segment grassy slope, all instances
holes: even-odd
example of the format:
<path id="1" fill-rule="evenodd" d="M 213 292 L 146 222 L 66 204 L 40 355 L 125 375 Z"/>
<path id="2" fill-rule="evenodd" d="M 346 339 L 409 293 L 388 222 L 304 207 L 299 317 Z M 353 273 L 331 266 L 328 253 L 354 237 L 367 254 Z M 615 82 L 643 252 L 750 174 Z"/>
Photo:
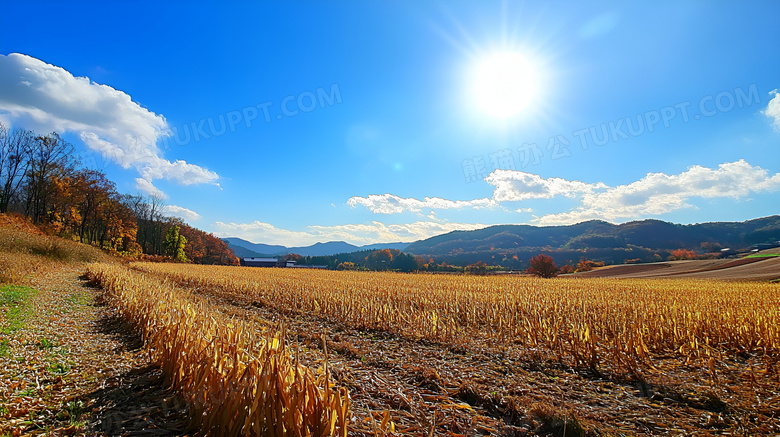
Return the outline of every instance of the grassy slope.
<path id="1" fill-rule="evenodd" d="M 19 283 L 43 265 L 53 263 L 69 263 L 88 262 L 102 260 L 109 260 L 111 257 L 94 247 L 61 238 L 46 235 L 40 230 L 22 217 L 8 214 L 0 214 L 0 283 Z"/>
<path id="2" fill-rule="evenodd" d="M 118 435 L 128 432 L 139 432 L 151 427 L 172 429 L 167 435 L 182 434 L 180 406 L 164 404 L 171 397 L 156 379 L 159 371 L 148 365 L 148 358 L 134 332 L 123 325 L 112 309 L 99 304 L 99 292 L 89 287 L 80 279 L 86 263 L 92 261 L 111 261 L 112 257 L 93 247 L 64 239 L 46 235 L 22 217 L 0 214 L 0 437 L 23 435 Z M 153 408 L 142 409 L 150 405 L 160 407 L 166 411 L 165 417 L 151 417 L 159 413 Z M 135 395 L 128 396 L 128 389 Z"/>

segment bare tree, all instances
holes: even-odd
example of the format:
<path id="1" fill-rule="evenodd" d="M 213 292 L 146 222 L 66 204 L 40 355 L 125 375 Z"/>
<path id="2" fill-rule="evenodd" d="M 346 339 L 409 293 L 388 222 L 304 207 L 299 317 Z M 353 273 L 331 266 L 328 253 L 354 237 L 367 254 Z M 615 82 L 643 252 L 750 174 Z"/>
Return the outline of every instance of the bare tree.
<path id="1" fill-rule="evenodd" d="M 169 219 L 164 215 L 165 203 L 163 197 L 155 195 L 143 196 L 139 194 L 137 195 L 125 195 L 122 201 L 133 213 L 137 220 L 137 230 L 136 239 L 143 249 L 144 253 L 155 254 L 161 254 L 163 249 L 162 244 Z"/>
<path id="2" fill-rule="evenodd" d="M 144 200 L 143 196 L 139 195 L 123 194 L 121 201 L 122 203 L 133 211 L 134 216 L 141 220 L 145 220 L 147 216 L 148 212 L 148 205 Z"/>
<path id="3" fill-rule="evenodd" d="M 136 240 L 144 251 L 148 250 L 147 244 L 149 240 L 149 222 L 151 214 L 150 210 L 150 206 L 145 197 L 139 194 L 136 195 L 126 194 L 122 198 L 122 203 L 132 211 L 137 221 L 137 227 Z"/>
<path id="4" fill-rule="evenodd" d="M 163 211 L 165 207 L 164 197 L 156 194 L 148 196 L 149 212 L 149 223 L 151 227 L 151 239 L 153 246 L 153 253 L 162 253 L 163 249 L 162 245 L 163 241 L 163 222 L 165 218 Z"/>
<path id="5" fill-rule="evenodd" d="M 19 190 L 19 188 L 23 181 L 29 162 L 29 157 L 35 142 L 35 135 L 30 131 L 17 128 L 10 132 L 8 128 L 0 122 L 0 213 L 7 213 L 12 200 Z"/>
<path id="6" fill-rule="evenodd" d="M 72 170 L 76 162 L 73 156 L 73 146 L 61 138 L 58 134 L 54 132 L 48 135 L 36 137 L 30 153 L 25 179 L 25 206 L 26 214 L 31 217 L 33 223 L 40 223 L 45 216 L 53 194 L 52 183 L 55 179 L 60 178 Z"/>

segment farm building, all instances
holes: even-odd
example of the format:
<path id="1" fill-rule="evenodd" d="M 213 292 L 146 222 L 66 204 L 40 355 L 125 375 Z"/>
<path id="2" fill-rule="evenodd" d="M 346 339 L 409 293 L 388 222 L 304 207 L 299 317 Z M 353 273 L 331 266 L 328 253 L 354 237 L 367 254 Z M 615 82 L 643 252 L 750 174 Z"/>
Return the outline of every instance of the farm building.
<path id="1" fill-rule="evenodd" d="M 780 241 L 775 241 L 777 242 L 765 243 L 761 243 L 755 244 L 750 247 L 752 251 L 760 251 L 775 248 L 780 247 Z"/>
<path id="2" fill-rule="evenodd" d="M 737 255 L 738 253 L 739 252 L 730 248 L 724 248 L 720 250 L 720 258 L 724 258 L 733 257 Z"/>
<path id="3" fill-rule="evenodd" d="M 251 257 L 241 258 L 240 264 L 243 266 L 254 267 L 276 267 L 278 262 L 277 258 L 267 258 Z"/>

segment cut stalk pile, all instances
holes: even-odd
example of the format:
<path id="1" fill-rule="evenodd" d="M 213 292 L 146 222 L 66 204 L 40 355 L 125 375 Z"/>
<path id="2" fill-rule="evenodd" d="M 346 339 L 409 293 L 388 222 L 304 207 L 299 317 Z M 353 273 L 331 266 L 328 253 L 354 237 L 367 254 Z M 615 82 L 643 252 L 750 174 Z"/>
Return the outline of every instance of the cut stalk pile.
<path id="1" fill-rule="evenodd" d="M 349 397 L 345 389 L 333 387 L 327 371 L 316 378 L 308 368 L 298 364 L 285 344 L 283 333 L 279 329 L 260 332 L 239 320 L 229 320 L 203 302 L 196 303 L 187 292 L 158 279 L 116 265 L 94 264 L 89 266 L 88 276 L 103 287 L 109 300 L 130 321 L 140 328 L 152 358 L 162 366 L 167 382 L 179 391 L 190 407 L 193 431 L 199 435 L 224 436 L 315 436 L 346 435 L 349 419 Z"/>

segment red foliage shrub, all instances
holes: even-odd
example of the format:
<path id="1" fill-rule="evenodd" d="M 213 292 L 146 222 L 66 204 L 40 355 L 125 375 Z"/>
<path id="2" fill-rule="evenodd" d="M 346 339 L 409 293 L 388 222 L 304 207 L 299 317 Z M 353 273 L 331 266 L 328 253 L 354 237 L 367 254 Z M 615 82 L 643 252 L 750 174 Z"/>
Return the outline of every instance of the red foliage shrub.
<path id="1" fill-rule="evenodd" d="M 525 271 L 527 273 L 546 278 L 550 278 L 555 276 L 558 274 L 559 270 L 551 256 L 541 254 L 534 257 L 530 260 L 530 267 Z"/>

